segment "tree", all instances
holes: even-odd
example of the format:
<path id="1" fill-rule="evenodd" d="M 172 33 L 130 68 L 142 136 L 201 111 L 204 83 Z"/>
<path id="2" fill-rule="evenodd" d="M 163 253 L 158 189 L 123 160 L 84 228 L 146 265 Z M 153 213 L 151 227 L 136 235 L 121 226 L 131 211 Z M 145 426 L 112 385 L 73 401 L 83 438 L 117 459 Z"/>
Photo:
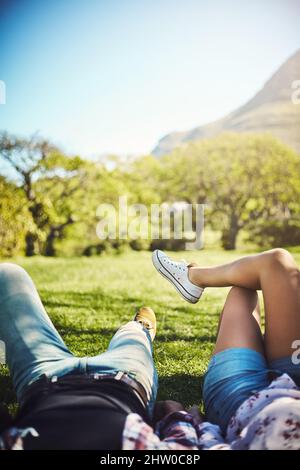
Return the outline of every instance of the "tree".
<path id="1" fill-rule="evenodd" d="M 86 211 L 86 207 L 84 203 L 86 198 L 87 174 L 86 170 L 87 164 L 78 157 L 68 157 L 58 153 L 49 155 L 48 159 L 43 164 L 43 169 L 46 170 L 39 178 L 34 186 L 38 199 L 43 201 L 43 210 L 46 223 L 44 227 L 45 234 L 42 252 L 47 256 L 54 256 L 56 252 L 55 244 L 57 240 L 63 240 L 67 228 L 82 219 Z"/>
<path id="2" fill-rule="evenodd" d="M 34 180 L 36 175 L 40 172 L 42 164 L 46 159 L 50 152 L 55 150 L 47 141 L 36 137 L 35 135 L 29 140 L 9 135 L 3 132 L 0 137 L 0 155 L 12 168 L 15 172 L 22 188 L 27 201 L 29 210 L 32 216 L 35 226 L 29 229 L 25 235 L 26 247 L 25 251 L 27 256 L 31 256 L 35 254 L 36 247 L 35 247 L 39 231 L 42 230 L 46 222 L 45 219 L 42 202 L 38 199 L 34 190 Z"/>
<path id="3" fill-rule="evenodd" d="M 28 209 L 31 214 L 33 223 L 25 235 L 25 252 L 27 256 L 31 256 L 38 252 L 48 255 L 55 255 L 54 241 L 62 237 L 67 226 L 73 224 L 76 218 L 72 212 L 81 208 L 79 203 L 75 209 L 75 201 L 78 194 L 82 194 L 84 176 L 84 162 L 78 157 L 67 157 L 59 153 L 58 149 L 47 141 L 36 136 L 29 139 L 24 139 L 3 133 L 0 137 L 0 153 L 3 160 L 9 164 L 14 171 L 18 183 L 27 201 Z"/>
<path id="4" fill-rule="evenodd" d="M 20 252 L 23 247 L 24 237 L 26 231 L 32 223 L 31 218 L 26 206 L 26 200 L 20 190 L 13 184 L 8 182 L 4 177 L 0 176 L 0 192 L 1 196 L 0 201 L 0 257 L 7 257 L 12 256 Z"/>
<path id="5" fill-rule="evenodd" d="M 173 175 L 172 185 L 174 190 L 180 198 L 183 194 L 187 201 L 206 203 L 206 220 L 214 229 L 222 231 L 221 240 L 224 249 L 235 249 L 237 237 L 241 229 L 247 230 L 259 223 L 263 228 L 278 211 L 291 207 L 299 197 L 300 182 L 299 177 L 299 156 L 289 148 L 268 135 L 236 134 L 224 134 L 215 138 L 191 144 L 177 150 L 175 155 L 170 155 L 167 160 L 168 165 L 173 156 L 173 169 L 169 174 Z M 300 216 L 296 211 L 294 215 Z"/>

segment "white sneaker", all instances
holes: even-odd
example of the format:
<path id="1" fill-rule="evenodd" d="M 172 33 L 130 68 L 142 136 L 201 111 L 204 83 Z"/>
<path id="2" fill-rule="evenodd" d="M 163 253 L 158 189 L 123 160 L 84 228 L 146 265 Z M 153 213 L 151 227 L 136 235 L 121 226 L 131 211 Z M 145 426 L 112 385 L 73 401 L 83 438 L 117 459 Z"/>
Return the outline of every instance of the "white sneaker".
<path id="1" fill-rule="evenodd" d="M 153 264 L 157 271 L 168 280 L 169 280 L 185 300 L 189 302 L 194 304 L 198 302 L 201 296 L 204 289 L 195 285 L 189 280 L 188 273 L 188 267 L 187 263 L 183 262 L 177 262 L 173 261 L 163 252 L 159 250 L 155 250 L 152 255 Z"/>

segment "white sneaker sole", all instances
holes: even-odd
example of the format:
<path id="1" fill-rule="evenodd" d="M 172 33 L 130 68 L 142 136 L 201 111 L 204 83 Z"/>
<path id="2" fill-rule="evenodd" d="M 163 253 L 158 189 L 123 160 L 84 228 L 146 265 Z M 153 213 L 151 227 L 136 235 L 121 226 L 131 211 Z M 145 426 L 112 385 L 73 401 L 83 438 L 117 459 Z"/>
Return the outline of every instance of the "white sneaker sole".
<path id="1" fill-rule="evenodd" d="M 152 255 L 152 260 L 153 264 L 157 271 L 171 283 L 182 297 L 187 301 L 190 303 L 194 304 L 198 302 L 200 298 L 193 295 L 167 270 L 161 262 L 158 256 L 157 250 L 155 250 Z"/>

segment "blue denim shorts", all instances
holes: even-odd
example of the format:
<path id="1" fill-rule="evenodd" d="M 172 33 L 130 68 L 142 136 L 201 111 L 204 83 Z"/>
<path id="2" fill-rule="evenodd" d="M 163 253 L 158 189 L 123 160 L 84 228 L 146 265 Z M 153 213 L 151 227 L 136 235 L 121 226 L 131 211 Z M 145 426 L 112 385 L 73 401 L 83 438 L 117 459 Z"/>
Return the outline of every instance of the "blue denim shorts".
<path id="1" fill-rule="evenodd" d="M 223 432 L 225 432 L 230 419 L 240 405 L 254 393 L 267 387 L 274 378 L 284 373 L 288 373 L 295 382 L 300 386 L 300 365 L 294 365 L 291 360 L 291 356 L 279 359 L 268 364 L 264 356 L 256 351 L 246 348 L 231 348 L 218 353 L 212 357 L 205 375 L 203 389 L 203 397 L 207 420 L 220 426 Z"/>

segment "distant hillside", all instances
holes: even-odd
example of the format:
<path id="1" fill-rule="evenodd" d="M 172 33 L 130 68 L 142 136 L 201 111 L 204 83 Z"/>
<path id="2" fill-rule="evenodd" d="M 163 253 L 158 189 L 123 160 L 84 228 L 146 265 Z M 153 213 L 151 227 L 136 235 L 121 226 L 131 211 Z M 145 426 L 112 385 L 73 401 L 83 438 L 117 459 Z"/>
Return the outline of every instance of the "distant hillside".
<path id="1" fill-rule="evenodd" d="M 300 154 L 300 105 L 296 105 L 292 103 L 291 98 L 292 91 L 291 84 L 294 80 L 300 80 L 300 49 L 293 56 L 288 59 L 266 83 L 262 89 L 249 101 L 238 109 L 221 119 L 203 126 L 198 127 L 186 132 L 174 132 L 163 137 L 153 151 L 153 155 L 160 156 L 169 152 L 176 147 L 190 141 L 211 137 L 225 131 L 244 132 L 269 132 L 294 149 Z"/>

